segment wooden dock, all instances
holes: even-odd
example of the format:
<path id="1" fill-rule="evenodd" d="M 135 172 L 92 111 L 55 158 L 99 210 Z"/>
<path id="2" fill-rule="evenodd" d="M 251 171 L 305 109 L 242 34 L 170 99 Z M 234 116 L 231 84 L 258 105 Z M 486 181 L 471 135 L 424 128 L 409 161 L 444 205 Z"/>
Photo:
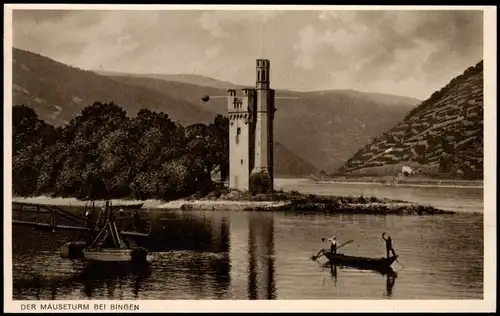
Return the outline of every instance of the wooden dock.
<path id="1" fill-rule="evenodd" d="M 48 229 L 54 230 L 59 229 L 81 231 L 91 231 L 91 229 L 88 225 L 87 220 L 83 217 L 63 209 L 59 206 L 42 204 L 19 202 L 12 202 L 12 209 L 13 215 L 12 224 L 14 225 L 29 226 L 37 228 Z M 64 224 L 60 222 L 64 220 Z"/>

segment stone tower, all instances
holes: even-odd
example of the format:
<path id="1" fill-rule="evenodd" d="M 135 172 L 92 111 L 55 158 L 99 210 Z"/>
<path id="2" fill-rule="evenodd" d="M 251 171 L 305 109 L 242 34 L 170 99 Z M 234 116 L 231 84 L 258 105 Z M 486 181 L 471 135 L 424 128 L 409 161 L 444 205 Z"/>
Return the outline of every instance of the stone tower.
<path id="1" fill-rule="evenodd" d="M 273 168 L 273 136 L 274 102 L 274 90 L 270 89 L 270 62 L 266 59 L 257 59 L 256 102 L 255 129 L 255 140 L 254 145 L 255 151 L 254 158 L 255 162 L 251 174 L 252 182 L 255 180 L 262 184 L 267 183 L 264 189 L 268 191 L 273 189 L 274 185 Z"/>
<path id="2" fill-rule="evenodd" d="M 244 190 L 249 190 L 249 174 L 253 167 L 253 146 L 249 146 L 253 141 L 254 137 L 253 116 L 253 107 L 255 96 L 255 90 L 249 89 L 245 89 L 242 96 L 236 96 L 236 90 L 228 90 L 228 115 L 230 123 L 229 128 L 229 166 L 230 172 L 229 187 L 233 189 Z"/>
<path id="3" fill-rule="evenodd" d="M 230 123 L 229 130 L 229 158 L 230 162 L 229 187 L 238 190 L 261 190 L 268 191 L 273 189 L 273 129 L 274 107 L 274 90 L 270 89 L 270 60 L 260 59 L 257 62 L 257 72 L 256 89 L 242 89 L 242 95 L 237 96 L 236 90 L 228 90 L 228 114 Z M 256 183 L 259 188 L 254 187 Z"/>

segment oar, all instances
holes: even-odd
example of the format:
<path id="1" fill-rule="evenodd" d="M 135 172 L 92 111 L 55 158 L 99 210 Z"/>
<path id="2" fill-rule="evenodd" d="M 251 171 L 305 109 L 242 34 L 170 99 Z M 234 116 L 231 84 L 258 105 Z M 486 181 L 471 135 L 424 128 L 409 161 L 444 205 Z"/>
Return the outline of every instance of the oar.
<path id="1" fill-rule="evenodd" d="M 322 255 L 324 254 L 323 250 L 320 250 L 316 256 L 314 255 L 312 255 L 311 260 L 312 260 L 314 261 Z"/>
<path id="2" fill-rule="evenodd" d="M 354 241 L 355 240 L 350 240 L 338 246 L 337 249 L 338 249 Z"/>
<path id="3" fill-rule="evenodd" d="M 355 240 L 350 240 L 346 242 L 345 242 L 337 247 L 337 249 L 338 249 L 354 241 Z M 314 256 L 314 255 L 310 258 L 313 260 L 315 260 L 321 256 L 319 255 L 323 255 L 323 253 L 321 250 L 319 254 L 318 252 L 318 255 Z M 325 238 L 321 239 L 324 240 L 324 239 Z"/>
<path id="4" fill-rule="evenodd" d="M 405 269 L 404 265 L 400 262 L 399 261 L 396 257 L 396 262 L 398 262 L 403 268 L 404 269 Z"/>

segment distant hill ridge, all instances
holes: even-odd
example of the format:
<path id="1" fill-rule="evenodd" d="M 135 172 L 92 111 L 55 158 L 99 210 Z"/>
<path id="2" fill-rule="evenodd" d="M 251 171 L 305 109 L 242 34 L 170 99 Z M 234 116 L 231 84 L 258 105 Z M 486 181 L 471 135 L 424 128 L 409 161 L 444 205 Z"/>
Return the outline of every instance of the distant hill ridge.
<path id="1" fill-rule="evenodd" d="M 200 75 L 192 74 L 145 74 L 127 73 L 123 73 L 111 71 L 94 71 L 98 74 L 108 76 L 118 76 L 135 77 L 157 79 L 161 80 L 192 84 L 204 87 L 232 89 L 236 89 L 243 88 L 243 85 L 236 85 L 232 83 Z"/>
<path id="2" fill-rule="evenodd" d="M 311 162 L 317 170 L 331 170 L 344 164 L 347 158 L 377 135 L 401 120 L 408 111 L 416 106 L 421 101 L 413 98 L 371 93 L 365 93 L 352 90 L 326 90 L 307 92 L 301 92 L 277 89 L 277 96 L 298 97 L 298 99 L 276 99 L 277 114 L 275 118 L 275 129 L 276 139 L 302 159 Z M 227 105 L 225 99 L 214 99 L 206 103 L 200 101 L 200 96 L 204 95 L 217 96 L 225 96 L 228 88 L 224 82 L 216 80 L 211 83 L 218 82 L 222 84 L 217 87 L 196 85 L 184 82 L 184 78 L 176 81 L 176 75 L 167 75 L 172 81 L 161 79 L 157 76 L 135 74 L 131 75 L 126 74 L 108 73 L 109 77 L 119 82 L 145 87 L 187 101 L 200 107 L 221 114 L 225 114 Z M 238 89 L 243 87 L 234 85 L 229 88 Z"/>
<path id="3" fill-rule="evenodd" d="M 96 101 L 106 102 L 113 101 L 123 107 L 129 115 L 136 115 L 140 109 L 145 108 L 159 112 L 164 112 L 184 125 L 210 122 L 215 116 L 217 111 L 209 110 L 199 99 L 200 93 L 204 92 L 204 88 L 181 83 L 173 83 L 172 91 L 178 91 L 180 85 L 186 86 L 182 94 L 165 94 L 159 89 L 150 89 L 143 85 L 137 85 L 133 83 L 120 82 L 111 78 L 60 63 L 44 56 L 13 48 L 13 105 L 24 105 L 34 108 L 40 118 L 48 123 L 58 126 L 66 124 L 79 113 L 86 106 Z M 318 171 L 311 163 L 297 156 L 277 140 L 275 148 L 277 160 L 276 167 L 277 174 L 281 176 L 307 176 Z M 182 98 L 194 101 L 187 101 Z"/>
<path id="4" fill-rule="evenodd" d="M 168 95 L 138 86 L 131 86 L 125 83 L 120 83 L 105 76 L 97 75 L 96 73 L 69 66 L 41 55 L 13 48 L 13 103 L 34 107 L 41 118 L 51 124 L 60 125 L 69 121 L 87 105 L 97 101 L 104 102 L 113 101 L 126 109 L 129 115 L 135 115 L 142 108 L 166 112 L 174 119 L 184 124 L 192 124 L 200 122 L 208 122 L 213 119 L 213 112 L 197 107 L 183 100 L 175 99 Z"/>
<path id="5" fill-rule="evenodd" d="M 462 174 L 472 177 L 481 177 L 483 172 L 483 60 L 474 66 L 470 67 L 462 74 L 453 79 L 449 83 L 407 114 L 403 121 L 365 146 L 349 159 L 339 172 L 381 172 L 390 165 L 413 163 L 420 166 L 424 172 L 437 173 Z"/>
<path id="6" fill-rule="evenodd" d="M 226 95 L 228 86 L 238 89 L 240 86 L 214 79 L 193 75 L 137 75 L 108 73 L 99 74 L 69 66 L 40 55 L 14 48 L 13 53 L 13 104 L 23 104 L 34 108 L 42 119 L 49 123 L 57 125 L 65 124 L 81 111 L 83 107 L 96 101 L 105 102 L 113 101 L 123 107 L 129 115 L 134 115 L 142 108 L 168 113 L 171 118 L 185 125 L 200 123 L 209 123 L 217 113 L 226 114 L 226 99 L 213 99 L 205 104 L 200 99 L 202 95 Z M 318 174 L 321 170 L 330 171 L 343 165 L 347 159 L 376 136 L 385 131 L 399 121 L 421 101 L 410 98 L 395 96 L 344 90 L 340 91 L 334 90 L 303 92 L 277 90 L 277 94 L 284 96 L 295 96 L 299 99 L 280 99 L 276 101 L 277 113 L 275 123 L 276 155 L 276 168 L 278 175 L 295 176 L 308 176 L 313 173 Z"/>

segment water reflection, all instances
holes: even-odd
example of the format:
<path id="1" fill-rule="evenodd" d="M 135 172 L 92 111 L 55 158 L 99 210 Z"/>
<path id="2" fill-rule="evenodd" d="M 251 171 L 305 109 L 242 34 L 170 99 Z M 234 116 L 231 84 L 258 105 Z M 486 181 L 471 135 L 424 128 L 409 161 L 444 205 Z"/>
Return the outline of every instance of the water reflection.
<path id="1" fill-rule="evenodd" d="M 384 296 L 388 297 L 388 298 L 392 297 L 393 293 L 393 289 L 397 277 L 397 273 L 391 268 L 387 269 L 389 270 L 381 271 L 373 270 L 372 272 L 377 274 L 381 276 L 385 276 L 386 280 Z M 330 262 L 323 263 L 323 268 L 329 268 L 330 273 L 335 287 L 337 287 L 338 281 L 338 269 L 345 269 L 353 271 L 356 270 L 364 270 L 362 269 L 350 267 L 334 264 Z M 346 274 L 346 278 L 350 276 Z"/>
<path id="2" fill-rule="evenodd" d="M 96 298 L 94 294 L 98 289 L 106 289 L 106 297 L 110 299 L 123 299 L 123 289 L 124 281 L 128 281 L 130 287 L 133 294 L 137 299 L 143 282 L 147 282 L 147 278 L 151 276 L 151 264 L 140 265 L 105 263 L 95 263 L 87 263 L 82 270 L 77 274 L 77 278 L 83 282 L 83 291 L 88 298 Z M 115 296 L 115 290 L 118 290 L 118 295 Z M 97 297 L 99 299 L 99 292 Z"/>
<path id="3" fill-rule="evenodd" d="M 14 294 L 33 296 L 37 299 L 49 299 L 54 300 L 69 296 L 75 296 L 74 290 L 80 288 L 85 297 L 89 299 L 95 298 L 102 299 L 103 295 L 101 289 L 106 289 L 106 297 L 110 299 L 123 299 L 115 296 L 115 291 L 118 287 L 119 292 L 123 293 L 125 289 L 121 287 L 127 282 L 131 288 L 130 290 L 137 296 L 142 284 L 151 274 L 151 268 L 149 265 L 137 266 L 132 266 L 128 264 L 119 264 L 82 262 L 78 264 L 75 261 L 74 265 L 75 271 L 72 273 L 65 273 L 61 275 L 45 276 L 39 273 L 25 276 L 25 277 L 14 279 Z"/>
<path id="4" fill-rule="evenodd" d="M 248 280 L 248 298 L 252 300 L 255 299 L 276 299 L 276 292 L 274 276 L 275 271 L 274 262 L 274 216 L 262 217 L 255 214 L 251 214 L 248 220 L 249 229 L 248 244 L 248 263 L 249 267 Z"/>
<path id="5" fill-rule="evenodd" d="M 158 213 L 154 213 L 150 215 L 152 223 L 152 229 L 150 241 L 147 247 L 153 252 L 162 252 L 174 250 L 186 250 L 206 252 L 227 252 L 229 248 L 229 224 L 227 216 L 206 216 L 202 214 L 182 212 L 170 212 L 166 213 Z"/>
<path id="6" fill-rule="evenodd" d="M 337 285 L 337 279 L 338 281 L 337 277 L 338 275 L 337 270 L 337 266 L 333 264 L 330 264 L 330 271 L 332 275 L 332 279 L 333 277 L 335 288 Z"/>
<path id="7" fill-rule="evenodd" d="M 391 273 L 386 275 L 386 296 L 391 297 L 392 295 L 392 291 L 395 284 L 395 281 L 397 277 L 397 274 L 395 273 Z"/>

